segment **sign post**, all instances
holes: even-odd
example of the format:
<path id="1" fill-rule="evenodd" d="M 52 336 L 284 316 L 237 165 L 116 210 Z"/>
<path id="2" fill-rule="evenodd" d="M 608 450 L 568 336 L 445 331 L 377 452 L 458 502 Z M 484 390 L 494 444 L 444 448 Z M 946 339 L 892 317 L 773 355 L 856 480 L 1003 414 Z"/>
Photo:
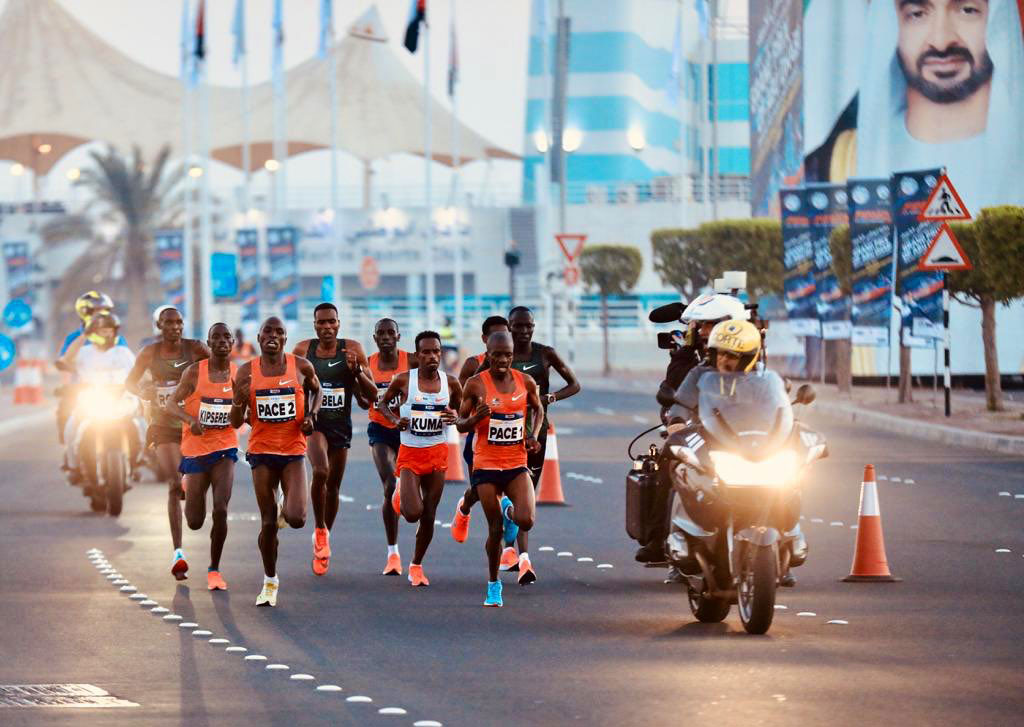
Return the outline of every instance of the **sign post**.
<path id="1" fill-rule="evenodd" d="M 581 234 L 561 233 L 554 236 L 566 260 L 567 264 L 563 271 L 563 276 L 569 291 L 568 304 L 568 314 L 567 319 L 569 344 L 569 364 L 573 365 L 575 361 L 575 351 L 576 297 L 577 287 L 580 277 L 580 272 L 578 260 L 588 236 Z"/>
<path id="2" fill-rule="evenodd" d="M 918 266 L 922 270 L 943 272 L 942 308 L 943 312 L 944 391 L 944 409 L 946 418 L 951 416 L 951 395 L 950 338 L 949 321 L 950 299 L 948 275 L 951 270 L 968 270 L 974 268 L 948 224 L 948 220 L 964 220 L 972 218 L 947 176 L 943 174 L 918 217 L 922 221 L 942 221 L 941 226 L 923 255 Z"/>

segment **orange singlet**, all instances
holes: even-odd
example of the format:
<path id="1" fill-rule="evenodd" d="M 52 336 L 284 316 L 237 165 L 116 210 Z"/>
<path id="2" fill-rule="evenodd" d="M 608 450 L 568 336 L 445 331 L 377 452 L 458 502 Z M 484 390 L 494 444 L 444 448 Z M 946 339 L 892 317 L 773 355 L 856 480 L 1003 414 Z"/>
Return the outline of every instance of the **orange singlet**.
<path id="1" fill-rule="evenodd" d="M 388 388 L 394 376 L 409 371 L 409 355 L 406 351 L 397 350 L 398 361 L 397 368 L 393 370 L 382 371 L 379 367 L 380 353 L 374 353 L 367 358 L 372 377 L 377 387 L 377 400 L 368 412 L 369 420 L 389 429 L 396 428 L 394 424 L 381 414 L 375 408 Z M 396 408 L 400 405 L 400 401 L 394 401 L 390 404 Z"/>
<path id="2" fill-rule="evenodd" d="M 479 374 L 485 389 L 484 402 L 491 407 L 490 419 L 481 420 L 476 426 L 474 439 L 473 470 L 508 470 L 527 466 L 527 454 L 525 446 L 525 433 L 527 405 L 527 393 L 524 374 L 511 368 L 509 372 L 515 383 L 515 390 L 509 393 L 502 393 L 497 390 L 490 369 Z"/>
<path id="3" fill-rule="evenodd" d="M 251 383 L 250 406 L 252 426 L 247 452 L 252 454 L 302 455 L 306 453 L 306 439 L 300 430 L 305 414 L 305 393 L 297 378 L 296 357 L 291 354 L 285 354 L 286 366 L 285 374 L 278 376 L 265 376 L 261 369 L 261 358 L 253 359 L 251 366 Z"/>
<path id="4" fill-rule="evenodd" d="M 220 451 L 238 447 L 237 431 L 230 426 L 230 415 L 233 393 L 233 382 L 236 372 L 236 365 L 229 363 L 229 378 L 227 382 L 211 382 L 209 376 L 209 358 L 198 362 L 197 382 L 195 390 L 184 402 L 184 409 L 186 413 L 195 418 L 204 426 L 204 434 L 200 436 L 193 435 L 188 425 L 182 424 L 183 435 L 181 446 L 182 455 L 190 457 L 198 457 Z"/>

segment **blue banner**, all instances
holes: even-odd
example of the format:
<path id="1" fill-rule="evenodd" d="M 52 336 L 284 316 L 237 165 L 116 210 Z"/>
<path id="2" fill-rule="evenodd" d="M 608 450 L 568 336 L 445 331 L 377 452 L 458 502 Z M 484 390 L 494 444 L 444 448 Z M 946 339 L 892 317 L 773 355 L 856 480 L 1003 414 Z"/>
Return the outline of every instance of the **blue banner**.
<path id="1" fill-rule="evenodd" d="M 242 322 L 259 323 L 261 295 L 261 284 L 259 258 L 259 231 L 255 229 L 237 229 L 236 234 L 236 241 L 239 259 L 239 295 L 242 306 Z"/>
<path id="2" fill-rule="evenodd" d="M 238 293 L 237 258 L 236 254 L 215 252 L 211 256 L 211 278 L 212 294 L 215 301 L 219 302 L 235 299 Z"/>
<path id="3" fill-rule="evenodd" d="M 6 271 L 7 289 L 7 296 L 10 300 L 19 299 L 31 306 L 34 302 L 34 292 L 31 279 L 32 271 L 32 266 L 28 242 L 5 242 L 3 246 L 3 254 Z"/>
<path id="4" fill-rule="evenodd" d="M 299 233 L 297 227 L 267 227 L 267 236 L 270 270 L 270 280 L 276 305 L 281 309 L 285 320 L 295 324 L 298 320 L 299 284 L 297 245 Z"/>
<path id="5" fill-rule="evenodd" d="M 156 258 L 160 282 L 162 303 L 174 306 L 182 310 L 185 301 L 184 250 L 184 236 L 182 230 L 162 230 L 155 233 Z"/>
<path id="6" fill-rule="evenodd" d="M 830 240 L 833 230 L 848 223 L 848 199 L 845 185 L 808 185 L 808 192 L 811 205 L 811 231 L 814 262 L 816 307 L 822 330 L 822 337 L 830 340 L 850 338 L 849 298 L 842 293 L 839 281 L 834 271 Z"/>
<path id="7" fill-rule="evenodd" d="M 893 230 L 892 224 L 890 179 L 849 179 L 848 190 L 851 246 L 852 294 L 851 320 L 852 324 L 852 340 L 855 345 L 886 346 L 888 342 L 892 303 Z"/>
<path id="8" fill-rule="evenodd" d="M 810 219 L 811 209 L 807 190 L 794 188 L 780 190 L 784 275 L 784 301 L 791 330 L 795 335 L 818 336 L 820 332 L 815 296 L 814 248 L 812 239 Z"/>
<path id="9" fill-rule="evenodd" d="M 906 346 L 932 346 L 930 339 L 942 336 L 942 298 L 943 278 L 942 273 L 918 270 L 918 264 L 941 225 L 935 222 L 919 222 L 917 218 L 941 175 L 941 169 L 919 171 L 895 172 L 891 179 L 892 213 L 897 242 L 897 258 L 896 291 L 902 302 L 903 340 Z"/>

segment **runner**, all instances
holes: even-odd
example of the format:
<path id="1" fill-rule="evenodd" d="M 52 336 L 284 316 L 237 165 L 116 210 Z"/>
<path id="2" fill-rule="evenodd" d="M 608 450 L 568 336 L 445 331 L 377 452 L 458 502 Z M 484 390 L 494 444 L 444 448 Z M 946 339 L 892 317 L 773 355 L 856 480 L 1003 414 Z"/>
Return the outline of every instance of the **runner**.
<path id="1" fill-rule="evenodd" d="M 396 464 L 400 443 L 400 434 L 396 425 L 377 409 L 384 400 L 384 396 L 394 376 L 417 367 L 416 355 L 397 348 L 401 337 L 397 322 L 389 318 L 383 318 L 376 323 L 373 336 L 378 352 L 371 355 L 367 361 L 377 390 L 375 398 L 364 398 L 357 391 L 356 400 L 362 408 L 369 409 L 368 439 L 373 459 L 384 489 L 384 500 L 382 504 L 382 514 L 388 547 L 388 556 L 383 575 L 392 576 L 402 575 L 402 567 L 397 542 L 399 520 L 391 502 L 396 489 Z M 388 401 L 388 409 L 394 409 L 400 405 L 399 401 Z"/>
<path id="2" fill-rule="evenodd" d="M 306 438 L 314 429 L 313 423 L 321 405 L 321 388 L 313 367 L 307 360 L 284 352 L 287 339 L 286 327 L 279 318 L 272 316 L 264 321 L 258 335 L 259 357 L 239 367 L 234 382 L 231 424 L 236 429 L 249 418 L 251 429 L 246 458 L 252 469 L 254 488 L 261 516 L 261 528 L 258 541 L 265 573 L 263 587 L 256 601 L 257 606 L 276 606 L 279 581 L 276 570 L 278 539 L 278 506 L 275 496 L 278 485 L 282 487 L 284 521 L 294 529 L 303 528 L 306 517 L 306 474 L 303 460 L 307 449 Z"/>
<path id="3" fill-rule="evenodd" d="M 415 552 L 409 567 L 408 578 L 413 587 L 430 585 L 423 571 L 422 562 L 433 536 L 435 514 L 443 491 L 448 449 L 445 426 L 455 423 L 457 410 L 461 403 L 462 391 L 456 378 L 440 370 L 442 351 L 440 335 L 433 331 L 423 331 L 416 336 L 415 345 L 419 366 L 416 372 L 407 372 L 395 375 L 376 410 L 400 430 L 400 447 L 395 469 L 401 485 L 392 502 L 409 523 L 418 522 Z M 396 399 L 401 401 L 400 418 L 394 415 L 389 403 Z"/>
<path id="4" fill-rule="evenodd" d="M 238 441 L 236 430 L 231 427 L 230 414 L 236 366 L 230 360 L 233 343 L 230 327 L 223 323 L 216 323 L 209 329 L 207 343 L 212 356 L 186 368 L 174 393 L 164 404 L 169 414 L 182 422 L 181 462 L 178 469 L 184 477 L 186 494 L 185 517 L 190 530 L 198 530 L 204 525 L 206 510 L 206 492 L 212 487 L 211 555 L 207 575 L 208 590 L 227 590 L 227 584 L 220 572 L 220 560 L 227 534 L 227 511 L 233 485 L 234 465 L 237 461 Z"/>
<path id="5" fill-rule="evenodd" d="M 158 319 L 161 340 L 142 349 L 126 382 L 126 390 L 151 403 L 146 446 L 155 448 L 161 477 L 168 483 L 168 515 L 174 552 L 172 558 L 171 573 L 178 581 L 187 579 L 188 564 L 182 549 L 182 512 L 181 501 L 185 496 L 180 472 L 182 429 L 180 421 L 164 408 L 175 391 L 185 370 L 190 364 L 210 357 L 210 351 L 200 340 L 182 338 L 184 325 L 181 313 L 174 307 L 163 309 Z M 141 378 L 148 370 L 151 381 L 140 385 Z"/>
<path id="6" fill-rule="evenodd" d="M 510 311 L 509 322 L 514 344 L 513 368 L 532 377 L 537 384 L 544 413 L 544 422 L 538 438 L 539 448 L 528 453 L 528 463 L 535 490 L 540 482 L 544 460 L 548 427 L 546 413 L 549 405 L 577 394 L 581 388 L 574 373 L 553 348 L 542 344 L 534 343 L 532 339 L 535 327 L 533 315 L 529 308 L 519 306 Z M 510 546 L 504 549 L 501 560 L 501 570 L 521 571 L 520 584 L 536 581 L 536 573 L 529 564 L 528 537 L 524 530 L 518 539 L 519 555 L 517 559 L 515 549 Z M 472 486 L 466 492 L 460 505 L 456 509 L 452 530 L 462 530 L 462 518 L 468 515 L 477 498 Z M 550 393 L 550 371 L 552 367 L 567 384 L 557 392 Z M 525 559 L 528 567 L 524 579 L 522 563 Z M 468 530 L 468 521 L 465 526 Z"/>
<path id="7" fill-rule="evenodd" d="M 354 340 L 338 338 L 339 324 L 337 307 L 325 301 L 314 308 L 314 329 L 318 337 L 301 341 L 293 351 L 294 355 L 304 357 L 312 364 L 323 391 L 320 412 L 316 418 L 313 432 L 307 439 L 307 454 L 312 470 L 311 494 L 314 518 L 312 571 L 319 576 L 327 574 L 331 557 L 330 534 L 338 512 L 341 482 L 344 476 L 352 435 L 351 404 L 353 394 L 358 388 L 367 399 L 376 396 L 376 386 L 364 367 L 368 365 L 362 346 Z"/>
<path id="8" fill-rule="evenodd" d="M 460 431 L 476 431 L 471 485 L 481 503 L 488 522 L 488 536 L 485 547 L 488 559 L 488 586 L 484 606 L 502 607 L 502 583 L 498 580 L 500 543 L 510 546 L 520 532 L 528 531 L 533 526 L 535 514 L 534 494 L 527 465 L 527 453 L 539 450 L 538 436 L 544 420 L 538 386 L 531 378 L 512 368 L 513 342 L 510 333 L 498 332 L 490 336 L 487 347 L 490 368 L 472 377 L 467 383 L 457 425 Z M 520 585 L 534 581 L 528 558 L 520 562 Z"/>
<path id="9" fill-rule="evenodd" d="M 486 353 L 486 345 L 491 333 L 502 331 L 509 332 L 508 321 L 504 317 L 494 315 L 485 319 L 482 325 L 482 340 L 485 346 L 485 352 L 466 359 L 459 374 L 459 382 L 464 388 L 469 378 L 476 374 L 479 368 L 485 365 Z M 470 523 L 469 506 L 465 515 L 462 514 L 462 505 L 465 499 L 465 495 L 457 504 L 456 511 L 450 530 L 453 538 L 460 543 L 466 540 Z M 466 441 L 463 451 L 463 456 L 471 473 L 473 468 L 473 455 L 474 431 L 470 430 L 466 437 Z M 471 485 L 466 492 L 472 494 Z"/>

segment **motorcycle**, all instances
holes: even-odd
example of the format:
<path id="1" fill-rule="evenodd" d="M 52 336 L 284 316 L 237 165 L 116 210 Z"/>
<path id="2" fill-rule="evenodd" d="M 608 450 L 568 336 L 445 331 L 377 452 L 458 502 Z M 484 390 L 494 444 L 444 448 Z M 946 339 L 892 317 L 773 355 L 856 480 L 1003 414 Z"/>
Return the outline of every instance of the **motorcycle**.
<path id="1" fill-rule="evenodd" d="M 782 379 L 771 370 L 745 374 L 709 371 L 700 378 L 697 415 L 685 424 L 670 424 L 661 453 L 653 444 L 648 453 L 633 457 L 633 471 L 627 479 L 627 522 L 637 522 L 640 502 L 634 494 L 631 517 L 630 491 L 656 494 L 657 483 L 668 482 L 672 499 L 669 534 L 664 548 L 669 561 L 685 575 L 690 610 L 700 622 L 721 622 L 736 603 L 744 630 L 755 635 L 767 632 L 773 622 L 776 588 L 793 583 L 788 570 L 803 563 L 807 553 L 798 529 L 803 475 L 811 463 L 829 455 L 824 437 L 794 419 L 792 404 L 810 404 L 815 398 L 811 386 L 800 386 L 792 403 Z M 660 469 L 667 469 L 667 477 L 656 477 Z"/>
<path id="2" fill-rule="evenodd" d="M 106 512 L 115 518 L 122 512 L 124 492 L 129 488 L 128 478 L 133 476 L 132 465 L 140 447 L 136 419 L 139 413 L 139 402 L 119 384 L 88 384 L 79 387 L 73 415 L 78 423 L 74 443 L 82 479 L 83 494 L 90 499 L 90 508 L 96 512 Z"/>

